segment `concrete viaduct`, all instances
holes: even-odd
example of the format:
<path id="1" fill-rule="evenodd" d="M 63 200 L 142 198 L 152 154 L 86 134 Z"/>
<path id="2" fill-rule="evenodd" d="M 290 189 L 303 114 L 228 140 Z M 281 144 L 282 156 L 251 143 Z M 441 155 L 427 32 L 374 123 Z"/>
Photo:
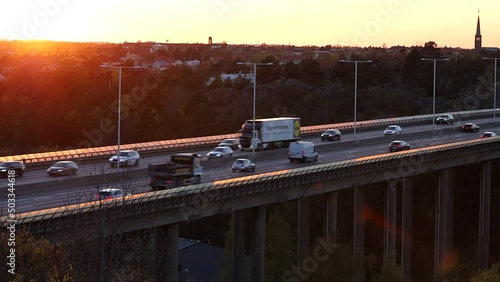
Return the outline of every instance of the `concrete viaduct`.
<path id="1" fill-rule="evenodd" d="M 436 282 L 441 272 L 441 262 L 453 246 L 453 223 L 454 173 L 456 167 L 471 164 L 481 165 L 480 186 L 479 237 L 479 268 L 487 268 L 489 264 L 491 169 L 493 160 L 500 158 L 500 137 L 476 140 L 435 146 L 395 153 L 369 156 L 356 159 L 223 180 L 191 186 L 128 196 L 122 201 L 115 201 L 105 204 L 91 203 L 27 213 L 18 215 L 16 224 L 27 226 L 32 234 L 41 234 L 49 238 L 57 238 L 64 232 L 82 233 L 88 226 L 96 225 L 103 221 L 110 222 L 125 219 L 126 223 L 102 229 L 102 236 L 154 227 L 156 250 L 155 257 L 158 281 L 177 281 L 177 244 L 179 223 L 232 212 L 232 232 L 233 282 L 243 281 L 244 243 L 245 226 L 251 226 L 251 281 L 265 282 L 265 210 L 267 205 L 290 201 L 298 201 L 298 228 L 297 265 L 307 268 L 312 259 L 320 260 L 326 255 L 337 234 L 337 211 L 338 191 L 352 189 L 354 196 L 353 254 L 363 254 L 365 238 L 364 208 L 365 204 L 365 185 L 383 182 L 387 183 L 385 205 L 385 219 L 388 223 L 384 231 L 384 258 L 389 259 L 396 250 L 398 232 L 404 231 L 400 250 L 403 281 L 410 281 L 411 253 L 413 176 L 433 172 L 438 174 L 435 223 L 434 274 Z M 322 253 L 309 245 L 310 200 L 313 196 L 323 198 L 326 203 L 325 218 L 323 229 L 325 238 Z M 364 264 L 355 264 L 353 282 L 364 281 Z M 402 196 L 402 213 L 398 216 L 396 207 L 398 188 Z M 402 224 L 398 227 L 395 222 L 400 215 Z M 249 224 L 244 223 L 246 219 L 252 220 Z M 1 223 L 7 225 L 5 219 Z"/>

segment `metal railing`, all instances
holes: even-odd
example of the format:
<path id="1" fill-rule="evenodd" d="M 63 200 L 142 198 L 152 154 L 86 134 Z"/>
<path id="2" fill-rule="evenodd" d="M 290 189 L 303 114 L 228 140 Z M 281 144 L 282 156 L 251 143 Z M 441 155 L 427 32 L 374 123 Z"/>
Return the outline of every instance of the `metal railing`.
<path id="1" fill-rule="evenodd" d="M 0 157 L 0 162 L 7 161 L 24 161 L 26 165 L 39 165 L 62 160 L 74 160 L 79 161 L 100 158 L 110 156 L 116 153 L 116 146 L 106 146 L 102 147 L 98 147 L 68 150 L 49 152 L 18 155 Z M 121 145 L 121 150 L 126 150 L 135 149 L 141 152 L 159 152 L 171 149 L 194 149 L 201 146 L 206 146 L 218 143 L 224 139 L 229 138 L 237 138 L 238 134 L 229 134 L 208 136 L 149 142 Z M 432 121 L 436 115 L 429 114 L 427 115 L 421 115 L 370 120 L 362 121 L 357 122 L 357 129 L 370 128 L 374 128 L 394 124 L 412 124 L 428 122 Z M 353 122 L 346 122 L 342 123 L 307 126 L 301 128 L 301 134 L 305 135 L 319 133 L 331 128 L 335 128 L 341 130 L 349 130 L 353 128 Z M 463 119 L 493 115 L 493 109 L 453 112 L 455 119 Z"/>

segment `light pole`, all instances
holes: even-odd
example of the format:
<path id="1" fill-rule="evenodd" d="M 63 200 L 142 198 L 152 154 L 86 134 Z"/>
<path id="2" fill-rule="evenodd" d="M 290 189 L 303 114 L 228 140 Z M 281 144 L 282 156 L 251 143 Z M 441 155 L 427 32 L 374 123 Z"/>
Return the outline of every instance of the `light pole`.
<path id="1" fill-rule="evenodd" d="M 433 61 L 433 67 L 434 71 L 433 80 L 433 112 L 432 116 L 433 122 L 433 126 L 435 123 L 435 101 L 436 97 L 435 93 L 436 87 L 436 61 L 447 61 L 450 59 L 436 59 L 422 58 L 419 60 L 424 61 Z"/>
<path id="2" fill-rule="evenodd" d="M 122 68 L 133 68 L 137 69 L 142 67 L 138 66 L 133 66 L 127 67 L 129 66 L 113 65 L 102 65 L 99 67 L 105 68 L 109 68 L 118 69 L 119 71 L 119 76 L 118 81 L 119 85 L 118 90 L 118 115 L 117 142 L 117 167 L 119 170 L 120 166 L 120 147 L 121 125 L 121 98 L 122 94 L 121 87 Z"/>
<path id="3" fill-rule="evenodd" d="M 493 117 L 496 118 L 496 96 L 497 90 L 496 92 L 497 78 L 497 59 L 499 58 L 493 58 L 485 57 L 482 59 L 489 60 L 494 60 L 494 65 L 495 63 L 494 70 L 494 92 L 493 97 L 494 103 L 493 101 L 494 107 L 494 112 Z"/>
<path id="4" fill-rule="evenodd" d="M 236 63 L 239 65 L 253 65 L 254 76 L 253 83 L 253 119 L 252 138 L 251 142 L 252 146 L 252 155 L 254 155 L 255 151 L 254 141 L 255 137 L 255 126 L 256 98 L 256 83 L 257 73 L 256 73 L 258 64 L 259 65 L 273 65 L 273 63 L 261 63 L 241 62 Z"/>
<path id="5" fill-rule="evenodd" d="M 345 63 L 354 63 L 355 65 L 355 69 L 354 96 L 354 121 L 353 130 L 354 138 L 354 142 L 357 142 L 356 137 L 356 132 L 357 112 L 357 69 L 358 63 L 371 63 L 374 61 L 370 60 L 340 60 L 340 62 Z"/>

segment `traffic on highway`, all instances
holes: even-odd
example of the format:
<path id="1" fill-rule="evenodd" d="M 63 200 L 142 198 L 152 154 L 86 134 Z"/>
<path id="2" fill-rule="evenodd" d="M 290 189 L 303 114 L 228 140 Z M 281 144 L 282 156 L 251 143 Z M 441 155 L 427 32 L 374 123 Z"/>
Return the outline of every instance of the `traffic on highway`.
<path id="1" fill-rule="evenodd" d="M 464 121 L 455 120 L 455 124 L 437 124 L 401 126 L 403 133 L 394 135 L 388 135 L 384 133 L 384 129 L 358 131 L 355 139 L 352 133 L 342 132 L 342 139 L 337 141 L 329 141 L 322 138 L 320 133 L 315 136 L 301 138 L 302 141 L 312 142 L 317 151 L 317 160 L 309 162 L 289 162 L 287 147 L 253 152 L 249 151 L 234 150 L 231 157 L 207 159 L 207 151 L 191 152 L 200 157 L 203 170 L 199 175 L 202 183 L 254 174 L 326 163 L 350 159 L 377 154 L 386 154 L 393 150 L 387 147 L 394 141 L 402 141 L 412 145 L 403 149 L 415 149 L 435 145 L 470 140 L 481 138 L 484 132 L 499 132 L 496 120 L 483 118 Z M 120 195 L 134 194 L 152 191 L 148 169 L 149 165 L 170 162 L 171 155 L 157 155 L 134 159 L 126 165 L 118 167 L 107 162 L 102 162 L 78 165 L 78 173 L 70 173 L 66 176 L 56 177 L 48 177 L 46 168 L 25 169 L 22 176 L 18 176 L 16 180 L 16 211 L 19 213 L 93 201 L 100 198 L 95 196 L 104 189 L 121 189 Z M 249 169 L 236 169 L 242 173 L 235 173 L 233 165 L 237 159 L 248 159 L 252 165 Z M 7 203 L 7 181 L 1 181 L 0 186 L 0 203 Z M 462 126 L 467 122 L 480 126 L 481 131 L 464 133 Z M 6 207 L 0 205 L 0 215 L 6 215 Z"/>

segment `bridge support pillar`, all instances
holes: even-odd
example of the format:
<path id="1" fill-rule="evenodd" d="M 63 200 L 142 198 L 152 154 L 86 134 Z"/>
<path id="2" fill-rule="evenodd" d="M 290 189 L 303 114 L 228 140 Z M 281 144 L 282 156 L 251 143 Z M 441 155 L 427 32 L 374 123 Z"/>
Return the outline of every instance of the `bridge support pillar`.
<path id="1" fill-rule="evenodd" d="M 486 161 L 482 163 L 481 171 L 480 188 L 480 200 L 479 207 L 480 205 L 479 216 L 479 240 L 478 244 L 479 248 L 478 252 L 478 265 L 479 269 L 487 269 L 489 265 L 489 252 L 490 230 L 490 221 L 491 189 L 491 161 Z"/>
<path id="2" fill-rule="evenodd" d="M 232 212 L 232 276 L 233 282 L 244 282 L 244 270 L 243 266 L 244 262 L 245 230 L 245 210 L 237 210 Z"/>
<path id="3" fill-rule="evenodd" d="M 297 237 L 298 235 L 297 242 L 297 265 L 302 265 L 303 260 L 309 256 L 309 251 L 310 245 L 309 247 L 310 237 L 309 239 L 310 231 L 310 199 L 306 198 L 302 198 L 298 200 L 298 224 Z"/>
<path id="4" fill-rule="evenodd" d="M 435 228 L 435 248 L 434 261 L 435 259 L 434 268 L 434 281 L 439 281 L 440 277 L 448 271 L 449 271 L 447 262 L 453 257 L 452 249 L 453 243 L 453 216 L 454 194 L 454 168 L 448 168 L 439 171 L 439 184 L 436 195 Z"/>
<path id="5" fill-rule="evenodd" d="M 413 187 L 414 179 L 411 177 L 403 179 L 402 196 L 402 215 L 401 258 L 402 278 L 402 282 L 407 282 L 411 281 L 411 272 L 412 250 L 412 221 L 413 191 Z"/>
<path id="6" fill-rule="evenodd" d="M 251 281 L 260 282 L 265 282 L 265 225 L 266 221 L 265 214 L 266 206 L 260 206 L 258 207 L 252 208 L 252 220 L 251 255 Z"/>
<path id="7" fill-rule="evenodd" d="M 364 255 L 365 233 L 365 191 L 359 187 L 354 189 L 354 219 L 353 242 L 354 265 L 353 272 L 353 282 L 363 282 L 364 280 L 365 269 L 364 268 Z"/>
<path id="8" fill-rule="evenodd" d="M 166 225 L 158 226 L 154 228 L 155 240 L 155 259 L 156 275 L 157 281 L 178 282 L 178 222 Z"/>
<path id="9" fill-rule="evenodd" d="M 325 217 L 324 228 L 324 238 L 329 238 L 330 242 L 335 243 L 337 238 L 337 218 L 338 214 L 337 209 L 338 192 L 331 192 L 325 195 L 326 204 L 325 213 L 324 219 Z"/>
<path id="10" fill-rule="evenodd" d="M 388 180 L 388 186 L 386 192 L 385 220 L 384 237 L 384 262 L 393 263 L 395 262 L 396 248 L 396 240 L 397 200 L 397 180 Z"/>

